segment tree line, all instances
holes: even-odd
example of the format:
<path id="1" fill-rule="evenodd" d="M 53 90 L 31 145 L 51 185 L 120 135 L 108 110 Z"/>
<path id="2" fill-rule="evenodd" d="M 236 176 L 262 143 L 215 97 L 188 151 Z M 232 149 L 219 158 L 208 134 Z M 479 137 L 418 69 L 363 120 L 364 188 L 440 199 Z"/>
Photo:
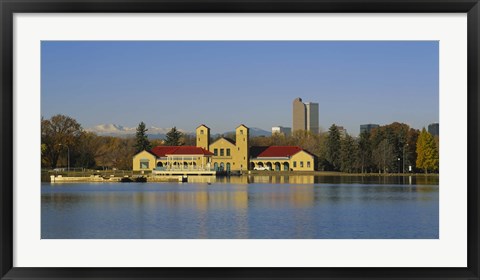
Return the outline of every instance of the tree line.
<path id="1" fill-rule="evenodd" d="M 315 134 L 305 131 L 295 131 L 290 137 L 283 134 L 275 134 L 270 137 L 255 137 L 250 140 L 250 146 L 289 145 L 299 146 L 316 156 L 317 170 L 328 171 L 338 171 L 350 173 L 372 173 L 439 172 L 439 136 L 433 136 L 423 128 L 421 131 L 410 127 L 406 124 L 395 122 L 393 123 L 375 128 L 368 132 L 362 132 L 357 139 L 347 134 L 343 134 L 335 124 L 331 125 L 328 131 Z"/>
<path id="2" fill-rule="evenodd" d="M 122 170 L 130 170 L 132 167 L 132 157 L 137 153 L 143 150 L 150 150 L 153 146 L 166 145 L 174 146 L 187 144 L 190 145 L 195 139 L 195 137 L 183 134 L 174 127 L 166 135 L 166 140 L 159 139 L 149 140 L 147 134 L 145 123 L 141 122 L 137 127 L 135 136 L 122 137 L 110 136 L 102 136 L 92 132 L 85 131 L 80 124 L 74 119 L 68 116 L 59 114 L 51 117 L 50 119 L 41 118 L 41 164 L 42 168 L 48 168 L 67 167 L 68 164 L 71 168 L 100 169 L 106 169 L 116 168 Z"/>
<path id="3" fill-rule="evenodd" d="M 350 173 L 372 173 L 439 172 L 439 136 L 434 137 L 423 128 L 421 131 L 402 123 L 396 122 L 375 128 L 368 132 L 362 132 L 357 139 L 347 134 L 342 134 L 337 126 L 333 124 L 328 131 L 317 134 L 313 134 L 307 131 L 296 131 L 292 135 L 274 134 L 272 136 L 250 137 L 249 146 L 291 145 L 298 146 L 315 155 L 317 169 L 325 171 L 338 171 Z M 123 170 L 131 169 L 132 157 L 137 153 L 143 150 L 149 150 L 153 147 L 161 145 L 169 146 L 188 145 L 196 145 L 195 136 L 185 134 L 179 131 L 174 127 L 167 133 L 164 140 L 158 139 L 149 140 L 145 123 L 141 122 L 137 127 L 135 136 L 124 137 L 102 136 L 84 130 L 76 120 L 68 116 L 62 115 L 56 115 L 48 119 L 41 119 L 41 150 L 42 168 L 66 167 L 68 159 L 72 168 L 102 169 L 109 168 L 115 168 Z"/>

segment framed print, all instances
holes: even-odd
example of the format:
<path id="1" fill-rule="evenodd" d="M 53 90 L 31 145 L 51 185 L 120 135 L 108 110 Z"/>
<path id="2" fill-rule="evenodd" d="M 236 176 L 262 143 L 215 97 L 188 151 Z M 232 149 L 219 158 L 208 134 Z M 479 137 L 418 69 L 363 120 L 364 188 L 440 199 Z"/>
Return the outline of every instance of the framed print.
<path id="1" fill-rule="evenodd" d="M 478 279 L 478 201 L 478 72 L 478 1 L 306 1 L 179 1 L 141 1 L 2 1 L 2 51 L 1 248 L 1 279 L 74 278 L 136 279 L 211 278 L 276 279 L 433 278 Z"/>

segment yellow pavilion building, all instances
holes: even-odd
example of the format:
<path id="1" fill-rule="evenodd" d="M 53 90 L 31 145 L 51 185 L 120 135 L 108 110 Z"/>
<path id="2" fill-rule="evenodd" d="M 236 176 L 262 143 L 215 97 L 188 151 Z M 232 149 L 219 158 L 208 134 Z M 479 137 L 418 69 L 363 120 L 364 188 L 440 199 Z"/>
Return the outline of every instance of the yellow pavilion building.
<path id="1" fill-rule="evenodd" d="M 155 147 L 149 151 L 142 151 L 133 156 L 133 171 L 169 170 L 190 170 L 217 171 L 222 172 L 254 170 L 289 171 L 314 171 L 315 159 L 313 155 L 297 146 L 287 146 L 249 147 L 249 128 L 241 123 L 235 130 L 235 139 L 231 139 L 222 137 L 210 143 L 210 128 L 203 124 L 196 128 L 196 146 L 159 146 Z"/>

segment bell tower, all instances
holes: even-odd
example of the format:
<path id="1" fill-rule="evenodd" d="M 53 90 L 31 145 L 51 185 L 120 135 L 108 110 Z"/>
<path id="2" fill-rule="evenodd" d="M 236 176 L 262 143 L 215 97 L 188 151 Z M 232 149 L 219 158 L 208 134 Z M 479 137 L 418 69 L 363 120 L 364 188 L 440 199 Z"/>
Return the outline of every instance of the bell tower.
<path id="1" fill-rule="evenodd" d="M 203 124 L 196 128 L 196 146 L 199 147 L 200 147 L 206 150 L 209 150 L 210 129 L 210 128 Z"/>
<path id="2" fill-rule="evenodd" d="M 249 166 L 249 128 L 242 124 L 236 128 L 236 139 L 237 157 L 237 161 L 239 164 L 238 169 L 244 170 L 248 170 Z"/>

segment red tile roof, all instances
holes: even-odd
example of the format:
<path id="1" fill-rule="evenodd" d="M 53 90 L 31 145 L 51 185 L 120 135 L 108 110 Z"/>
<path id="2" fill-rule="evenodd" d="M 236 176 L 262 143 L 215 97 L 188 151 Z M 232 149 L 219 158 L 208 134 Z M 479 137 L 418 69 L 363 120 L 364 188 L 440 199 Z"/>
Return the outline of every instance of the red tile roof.
<path id="1" fill-rule="evenodd" d="M 151 151 L 152 153 L 158 157 L 165 157 L 168 155 L 213 155 L 213 153 L 200 147 L 192 146 L 155 146 Z"/>
<path id="2" fill-rule="evenodd" d="M 250 151 L 252 157 L 256 158 L 277 157 L 290 157 L 303 150 L 300 147 L 296 146 L 269 146 L 267 147 L 252 147 Z"/>

